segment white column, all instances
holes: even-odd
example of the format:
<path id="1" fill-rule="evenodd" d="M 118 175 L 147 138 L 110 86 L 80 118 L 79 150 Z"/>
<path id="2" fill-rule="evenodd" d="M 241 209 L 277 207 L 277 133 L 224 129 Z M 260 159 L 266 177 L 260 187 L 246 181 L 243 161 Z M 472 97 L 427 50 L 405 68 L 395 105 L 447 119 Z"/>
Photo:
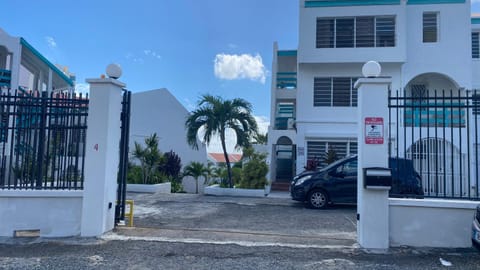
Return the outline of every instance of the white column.
<path id="1" fill-rule="evenodd" d="M 114 228 L 114 218 L 116 199 L 118 164 L 119 165 L 120 120 L 122 96 L 122 89 L 126 85 L 110 77 L 105 79 L 89 79 L 85 80 L 90 84 L 90 98 L 86 147 L 84 195 L 83 202 L 81 232 L 81 236 L 98 236 Z"/>
<path id="2" fill-rule="evenodd" d="M 11 64 L 11 83 L 10 87 L 14 90 L 18 89 L 19 85 L 20 75 L 20 71 L 22 52 L 22 47 L 20 43 L 18 42 L 13 49 Z"/>
<path id="3" fill-rule="evenodd" d="M 388 168 L 388 89 L 391 82 L 391 78 L 361 78 L 356 82 L 355 86 L 358 90 L 358 171 L 358 191 L 357 206 L 358 216 L 357 229 L 358 241 L 361 247 L 372 249 L 389 249 L 389 209 L 388 198 L 389 194 L 388 189 L 379 190 L 365 189 L 364 187 L 363 168 L 374 167 Z M 372 121 L 378 129 L 383 121 L 383 126 L 380 133 L 369 134 Z"/>

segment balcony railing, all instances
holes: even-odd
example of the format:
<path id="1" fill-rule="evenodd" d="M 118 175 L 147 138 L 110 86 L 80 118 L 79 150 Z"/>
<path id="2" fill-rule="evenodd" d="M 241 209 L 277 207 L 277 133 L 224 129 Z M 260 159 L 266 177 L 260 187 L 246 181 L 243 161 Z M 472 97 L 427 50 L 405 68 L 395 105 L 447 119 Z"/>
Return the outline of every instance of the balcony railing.
<path id="1" fill-rule="evenodd" d="M 297 73 L 295 72 L 277 72 L 277 79 L 276 83 L 277 89 L 296 89 L 297 87 Z"/>
<path id="2" fill-rule="evenodd" d="M 10 87 L 11 81 L 11 71 L 9 70 L 0 69 L 0 87 Z"/>

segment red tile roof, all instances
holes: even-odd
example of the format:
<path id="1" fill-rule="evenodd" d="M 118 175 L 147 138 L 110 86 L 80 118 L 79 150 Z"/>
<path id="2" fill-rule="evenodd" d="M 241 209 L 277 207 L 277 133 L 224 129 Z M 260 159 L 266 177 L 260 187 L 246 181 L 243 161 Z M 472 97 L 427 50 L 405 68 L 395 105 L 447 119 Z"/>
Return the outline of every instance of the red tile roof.
<path id="1" fill-rule="evenodd" d="M 225 158 L 223 153 L 208 153 L 209 159 L 217 163 L 226 163 Z M 228 154 L 230 162 L 232 163 L 240 161 L 242 157 L 242 154 Z"/>

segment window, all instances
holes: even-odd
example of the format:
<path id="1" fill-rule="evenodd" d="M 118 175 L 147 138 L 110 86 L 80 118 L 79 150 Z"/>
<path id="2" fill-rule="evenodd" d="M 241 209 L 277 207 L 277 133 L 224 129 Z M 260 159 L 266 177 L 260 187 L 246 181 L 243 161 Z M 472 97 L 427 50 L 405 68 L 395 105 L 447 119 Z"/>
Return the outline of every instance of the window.
<path id="1" fill-rule="evenodd" d="M 375 41 L 375 33 L 374 29 L 375 21 L 374 17 L 357 17 L 356 20 L 356 47 L 374 47 Z"/>
<path id="2" fill-rule="evenodd" d="M 356 47 L 360 48 L 371 47 L 395 47 L 395 16 L 380 16 L 376 17 L 372 16 L 363 16 L 361 17 L 331 18 L 317 18 L 316 39 L 316 48 L 352 48 Z"/>
<path id="3" fill-rule="evenodd" d="M 341 77 L 337 77 L 333 78 L 329 77 L 323 78 L 314 78 L 314 107 L 357 107 L 357 89 L 354 88 L 354 84 L 357 78 Z"/>
<path id="4" fill-rule="evenodd" d="M 327 165 L 324 160 L 326 152 L 330 149 L 335 151 L 338 159 L 340 159 L 357 153 L 357 142 L 355 141 L 343 140 L 345 141 L 338 141 L 334 142 L 330 141 L 307 141 L 307 160 L 313 160 L 317 159 L 319 162 L 319 169 Z"/>
<path id="5" fill-rule="evenodd" d="M 476 94 L 472 96 L 472 106 L 473 104 L 472 113 L 475 115 L 480 115 L 480 94 Z"/>
<path id="6" fill-rule="evenodd" d="M 395 19 L 392 17 L 382 17 L 376 19 L 376 47 L 394 47 L 395 45 Z"/>
<path id="7" fill-rule="evenodd" d="M 423 14 L 423 42 L 426 43 L 433 43 L 438 41 L 438 13 L 432 12 L 428 12 Z"/>
<path id="8" fill-rule="evenodd" d="M 479 32 L 473 32 L 472 35 L 472 58 L 479 59 Z"/>

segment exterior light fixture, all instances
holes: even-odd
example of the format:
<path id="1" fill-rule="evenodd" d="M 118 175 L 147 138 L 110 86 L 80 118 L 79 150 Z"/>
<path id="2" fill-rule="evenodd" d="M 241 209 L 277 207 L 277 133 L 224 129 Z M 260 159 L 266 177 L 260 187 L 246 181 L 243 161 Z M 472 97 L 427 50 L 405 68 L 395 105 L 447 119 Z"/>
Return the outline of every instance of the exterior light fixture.
<path id="1" fill-rule="evenodd" d="M 109 78 L 117 79 L 121 77 L 122 73 L 122 69 L 121 69 L 120 65 L 112 63 L 113 64 L 109 64 L 106 68 L 106 73 Z"/>
<path id="2" fill-rule="evenodd" d="M 379 76 L 381 72 L 381 66 L 378 62 L 374 61 L 370 61 L 366 63 L 365 63 L 362 68 L 362 72 L 364 76 L 364 77 L 371 78 L 375 78 Z"/>

